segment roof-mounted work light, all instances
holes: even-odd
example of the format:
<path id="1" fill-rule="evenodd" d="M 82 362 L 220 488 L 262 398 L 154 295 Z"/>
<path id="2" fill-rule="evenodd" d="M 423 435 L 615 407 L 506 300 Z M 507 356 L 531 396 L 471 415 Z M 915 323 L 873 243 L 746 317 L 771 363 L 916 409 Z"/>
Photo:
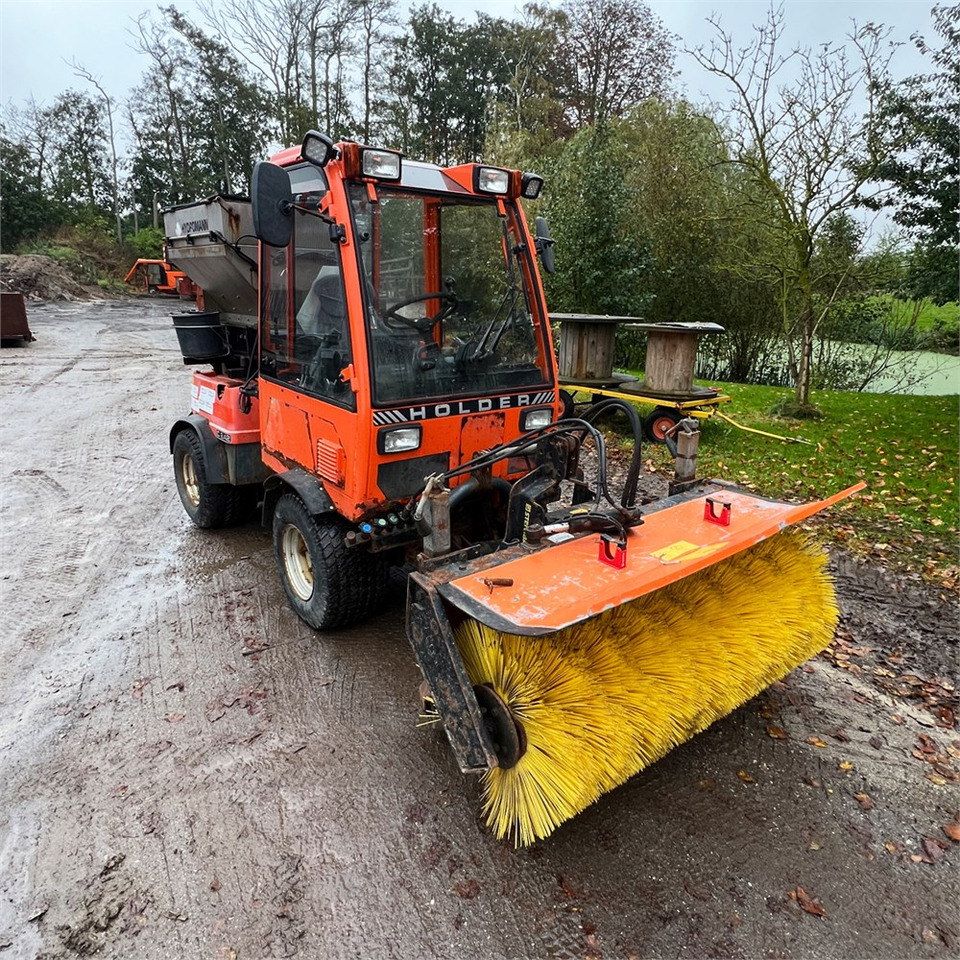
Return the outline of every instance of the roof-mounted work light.
<path id="1" fill-rule="evenodd" d="M 301 155 L 304 159 L 318 167 L 324 167 L 328 161 L 336 155 L 336 149 L 331 138 L 314 130 L 310 130 L 306 133 L 302 142 Z"/>
<path id="2" fill-rule="evenodd" d="M 544 178 L 532 172 L 526 172 L 522 174 L 521 183 L 521 195 L 524 199 L 533 200 L 538 199 L 544 184 Z"/>

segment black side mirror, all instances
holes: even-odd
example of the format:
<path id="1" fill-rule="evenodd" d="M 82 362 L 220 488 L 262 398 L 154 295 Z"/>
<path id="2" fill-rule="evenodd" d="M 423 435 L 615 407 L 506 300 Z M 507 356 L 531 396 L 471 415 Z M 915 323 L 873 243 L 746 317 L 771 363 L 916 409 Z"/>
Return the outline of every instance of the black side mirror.
<path id="1" fill-rule="evenodd" d="M 535 222 L 536 233 L 535 240 L 535 247 L 543 265 L 545 272 L 552 274 L 555 268 L 554 245 L 547 222 L 544 218 L 537 216 Z"/>
<path id="2" fill-rule="evenodd" d="M 286 247 L 290 242 L 292 231 L 292 189 L 289 175 L 285 169 L 266 161 L 262 161 L 255 164 L 251 184 L 253 230 L 258 239 L 273 247 Z"/>

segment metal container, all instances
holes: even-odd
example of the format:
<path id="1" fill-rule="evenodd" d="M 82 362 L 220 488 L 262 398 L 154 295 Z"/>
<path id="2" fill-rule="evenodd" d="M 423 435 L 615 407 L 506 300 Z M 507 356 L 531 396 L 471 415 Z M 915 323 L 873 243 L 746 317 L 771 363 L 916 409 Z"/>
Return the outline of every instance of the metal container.
<path id="1" fill-rule="evenodd" d="M 204 307 L 219 312 L 224 324 L 253 327 L 257 324 L 257 241 L 253 234 L 251 203 L 248 198 L 218 195 L 201 201 L 175 206 L 164 211 L 166 259 L 182 271 L 204 291 Z"/>
<path id="2" fill-rule="evenodd" d="M 21 293 L 3 292 L 0 296 L 0 345 L 23 345 L 36 339 L 30 330 L 27 320 L 24 297 Z"/>
<path id="3" fill-rule="evenodd" d="M 173 315 L 172 320 L 185 363 L 200 363 L 225 357 L 230 353 L 219 312 L 197 312 Z"/>

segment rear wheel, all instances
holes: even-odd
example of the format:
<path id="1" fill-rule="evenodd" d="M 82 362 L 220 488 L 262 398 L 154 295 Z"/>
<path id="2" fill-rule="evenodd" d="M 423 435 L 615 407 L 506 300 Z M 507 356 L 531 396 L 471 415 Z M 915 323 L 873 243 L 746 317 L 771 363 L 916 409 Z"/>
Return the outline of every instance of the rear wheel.
<path id="1" fill-rule="evenodd" d="M 187 429 L 177 434 L 173 447 L 174 470 L 177 489 L 185 510 L 195 525 L 201 528 L 216 528 L 234 525 L 243 519 L 241 488 L 226 484 L 215 484 L 205 481 L 206 467 L 202 442 L 191 430 Z"/>
<path id="2" fill-rule="evenodd" d="M 294 493 L 286 493 L 278 500 L 273 521 L 273 543 L 283 586 L 293 609 L 308 624 L 318 630 L 334 629 L 351 625 L 369 616 L 383 604 L 388 580 L 388 566 L 384 560 L 360 548 L 348 548 L 344 541 L 347 526 L 337 517 L 316 517 L 309 513 L 302 501 Z"/>
<path id="3" fill-rule="evenodd" d="M 648 441 L 660 443 L 666 443 L 668 432 L 683 419 L 682 413 L 674 409 L 663 407 L 658 407 L 645 418 L 643 424 Z"/>

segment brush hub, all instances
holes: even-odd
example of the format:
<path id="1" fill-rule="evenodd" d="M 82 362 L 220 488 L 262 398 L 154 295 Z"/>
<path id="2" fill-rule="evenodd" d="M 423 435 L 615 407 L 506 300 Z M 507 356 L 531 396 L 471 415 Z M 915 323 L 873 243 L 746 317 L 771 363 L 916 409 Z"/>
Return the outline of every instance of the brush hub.
<path id="1" fill-rule="evenodd" d="M 510 711 L 506 703 L 488 683 L 473 687 L 485 727 L 488 734 L 501 769 L 509 769 L 515 766 L 526 751 L 527 740 L 524 728 Z"/>

